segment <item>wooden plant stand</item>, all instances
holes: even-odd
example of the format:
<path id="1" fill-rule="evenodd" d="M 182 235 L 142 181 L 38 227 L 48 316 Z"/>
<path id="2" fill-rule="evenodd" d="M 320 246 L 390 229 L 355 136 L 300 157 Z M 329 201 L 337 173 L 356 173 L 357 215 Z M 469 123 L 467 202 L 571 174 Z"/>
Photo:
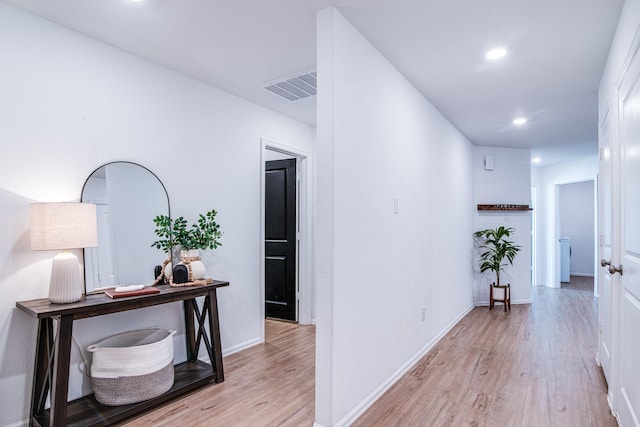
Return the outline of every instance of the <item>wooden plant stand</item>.
<path id="1" fill-rule="evenodd" d="M 494 297 L 494 285 L 490 283 L 490 301 L 489 305 L 490 311 L 494 306 L 494 302 L 502 302 L 504 305 L 504 312 L 510 311 L 510 284 L 504 285 L 504 298 L 500 299 Z"/>

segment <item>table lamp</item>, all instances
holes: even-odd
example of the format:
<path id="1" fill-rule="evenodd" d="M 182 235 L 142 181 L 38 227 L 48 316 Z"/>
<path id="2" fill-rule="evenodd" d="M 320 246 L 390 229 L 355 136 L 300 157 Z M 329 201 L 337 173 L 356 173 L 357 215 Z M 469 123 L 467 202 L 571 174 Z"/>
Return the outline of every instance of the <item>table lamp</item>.
<path id="1" fill-rule="evenodd" d="M 31 250 L 64 250 L 53 258 L 49 292 L 49 300 L 53 303 L 71 303 L 81 299 L 84 291 L 84 285 L 77 256 L 68 251 L 73 249 L 97 246 L 97 228 L 96 205 L 88 203 L 37 203 L 31 204 Z"/>

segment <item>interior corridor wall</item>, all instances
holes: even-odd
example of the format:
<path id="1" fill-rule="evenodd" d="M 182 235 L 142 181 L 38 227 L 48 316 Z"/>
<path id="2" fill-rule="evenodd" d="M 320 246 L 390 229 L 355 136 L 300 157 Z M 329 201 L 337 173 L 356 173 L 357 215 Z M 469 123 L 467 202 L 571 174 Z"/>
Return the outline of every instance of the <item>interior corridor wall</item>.
<path id="1" fill-rule="evenodd" d="M 261 137 L 312 153 L 313 129 L 309 126 L 102 43 L 0 2 L 0 145 L 2 152 L 0 159 L 0 263 L 3 267 L 0 291 L 0 425 L 11 425 L 27 419 L 34 357 L 36 320 L 15 308 L 16 301 L 47 297 L 53 251 L 31 252 L 29 245 L 29 203 L 37 201 L 77 201 L 86 178 L 100 165 L 117 160 L 136 161 L 156 173 L 168 190 L 172 214 L 195 220 L 196 214 L 215 208 L 224 235 L 220 249 L 202 253 L 208 275 L 232 283 L 218 293 L 223 352 L 228 353 L 259 342 L 262 320 L 260 316 L 260 227 Z M 77 321 L 73 333 L 83 347 L 117 332 L 154 326 L 180 329 L 175 338 L 176 362 L 185 361 L 182 309 L 179 303 Z M 80 355 L 75 347 L 72 354 L 70 397 L 75 398 L 91 390 L 90 381 L 79 371 Z M 165 256 L 158 250 L 156 262 L 161 263 Z M 150 279 L 154 266 L 146 266 Z"/>
<path id="2" fill-rule="evenodd" d="M 370 404 L 472 306 L 473 183 L 472 146 L 334 7 L 320 12 L 318 19 L 318 73 L 321 79 L 318 97 L 318 118 L 315 272 L 318 300 L 317 313 L 316 426 L 346 425 Z"/>
<path id="3" fill-rule="evenodd" d="M 530 149 L 477 146 L 474 149 L 474 191 L 476 204 L 511 204 L 530 205 L 531 193 Z M 520 249 L 512 265 L 506 266 L 501 273 L 501 284 L 510 284 L 512 304 L 531 303 L 531 211 L 506 212 L 502 211 L 475 211 L 475 231 L 502 226 L 515 229 L 508 239 L 518 245 Z M 488 271 L 480 274 L 479 261 L 480 252 L 479 242 L 476 242 L 476 251 L 474 259 L 474 301 L 476 305 L 489 305 L 489 284 L 496 281 L 495 273 Z M 488 156 L 492 158 L 493 169 L 485 169 L 485 158 Z"/>

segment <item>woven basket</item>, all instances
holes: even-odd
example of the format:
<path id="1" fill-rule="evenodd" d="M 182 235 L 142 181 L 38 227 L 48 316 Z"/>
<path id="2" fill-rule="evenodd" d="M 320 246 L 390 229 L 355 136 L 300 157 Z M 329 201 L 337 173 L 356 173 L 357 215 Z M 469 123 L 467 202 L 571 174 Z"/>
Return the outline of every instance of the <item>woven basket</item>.
<path id="1" fill-rule="evenodd" d="M 91 370 L 92 382 L 96 400 L 102 404 L 111 406 L 124 405 L 144 401 L 158 396 L 166 392 L 172 387 L 174 380 L 173 353 L 173 335 L 176 331 L 160 329 L 146 329 L 123 333 L 107 338 L 87 348 L 93 355 Z"/>

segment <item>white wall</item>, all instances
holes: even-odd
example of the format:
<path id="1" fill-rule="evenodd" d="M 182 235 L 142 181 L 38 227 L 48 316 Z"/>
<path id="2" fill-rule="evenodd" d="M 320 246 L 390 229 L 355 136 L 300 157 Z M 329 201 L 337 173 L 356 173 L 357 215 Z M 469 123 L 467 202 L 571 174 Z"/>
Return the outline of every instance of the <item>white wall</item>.
<path id="1" fill-rule="evenodd" d="M 475 205 L 480 204 L 511 204 L 530 205 L 531 193 L 530 149 L 520 149 L 476 146 L 474 150 L 474 179 Z M 521 247 L 512 265 L 506 266 L 500 276 L 502 285 L 509 283 L 511 287 L 511 302 L 514 304 L 531 302 L 530 286 L 531 282 L 531 232 L 531 215 L 530 211 L 515 212 L 475 211 L 475 231 L 502 226 L 515 228 L 515 232 L 508 238 Z M 479 265 L 479 249 L 474 260 L 474 301 L 476 305 L 489 305 L 489 283 L 496 282 L 495 273 L 488 271 L 480 274 Z M 492 156 L 494 160 L 494 170 L 485 170 L 484 165 L 485 156 Z"/>
<path id="2" fill-rule="evenodd" d="M 318 72 L 322 79 L 318 97 L 318 121 L 315 273 L 318 301 L 317 309 L 316 426 L 344 425 L 360 413 L 472 306 L 473 163 L 472 145 L 334 8 L 321 11 L 318 17 Z M 394 198 L 399 209 L 394 213 Z M 422 306 L 426 316 L 422 321 Z"/>
<path id="3" fill-rule="evenodd" d="M 537 269 L 536 276 L 538 280 L 537 285 L 552 287 L 560 287 L 560 266 L 559 251 L 560 221 L 558 199 L 558 189 L 560 185 L 584 181 L 595 180 L 597 176 L 598 164 L 597 156 L 577 160 L 535 169 L 532 173 L 532 182 L 536 187 L 538 192 L 537 233 Z"/>
<path id="4" fill-rule="evenodd" d="M 571 241 L 571 254 L 570 273 L 573 275 L 594 277 L 595 245 L 595 211 L 594 180 L 569 184 L 559 185 L 560 227 L 560 235 L 570 237 Z"/>
<path id="5" fill-rule="evenodd" d="M 311 153 L 313 136 L 311 127 L 293 120 L 33 16 L 0 2 L 0 144 L 2 151 L 0 158 L 0 263 L 3 267 L 0 288 L 0 426 L 27 419 L 35 346 L 36 320 L 15 309 L 15 301 L 47 297 L 52 252 L 31 252 L 29 246 L 29 203 L 36 201 L 78 201 L 84 181 L 96 167 L 116 159 L 138 162 L 155 172 L 167 187 L 173 215 L 190 217 L 215 207 L 224 233 L 220 250 L 203 254 L 209 276 L 230 281 L 231 287 L 219 290 L 220 317 L 223 350 L 228 353 L 260 340 L 260 227 L 261 137 Z M 73 332 L 83 346 L 120 331 L 155 325 L 174 328 L 183 322 L 179 303 L 78 321 Z M 75 366 L 71 368 L 71 399 L 89 390 L 89 384 Z M 185 359 L 182 328 L 176 340 L 176 359 Z M 78 351 L 73 350 L 73 364 L 79 361 Z"/>

